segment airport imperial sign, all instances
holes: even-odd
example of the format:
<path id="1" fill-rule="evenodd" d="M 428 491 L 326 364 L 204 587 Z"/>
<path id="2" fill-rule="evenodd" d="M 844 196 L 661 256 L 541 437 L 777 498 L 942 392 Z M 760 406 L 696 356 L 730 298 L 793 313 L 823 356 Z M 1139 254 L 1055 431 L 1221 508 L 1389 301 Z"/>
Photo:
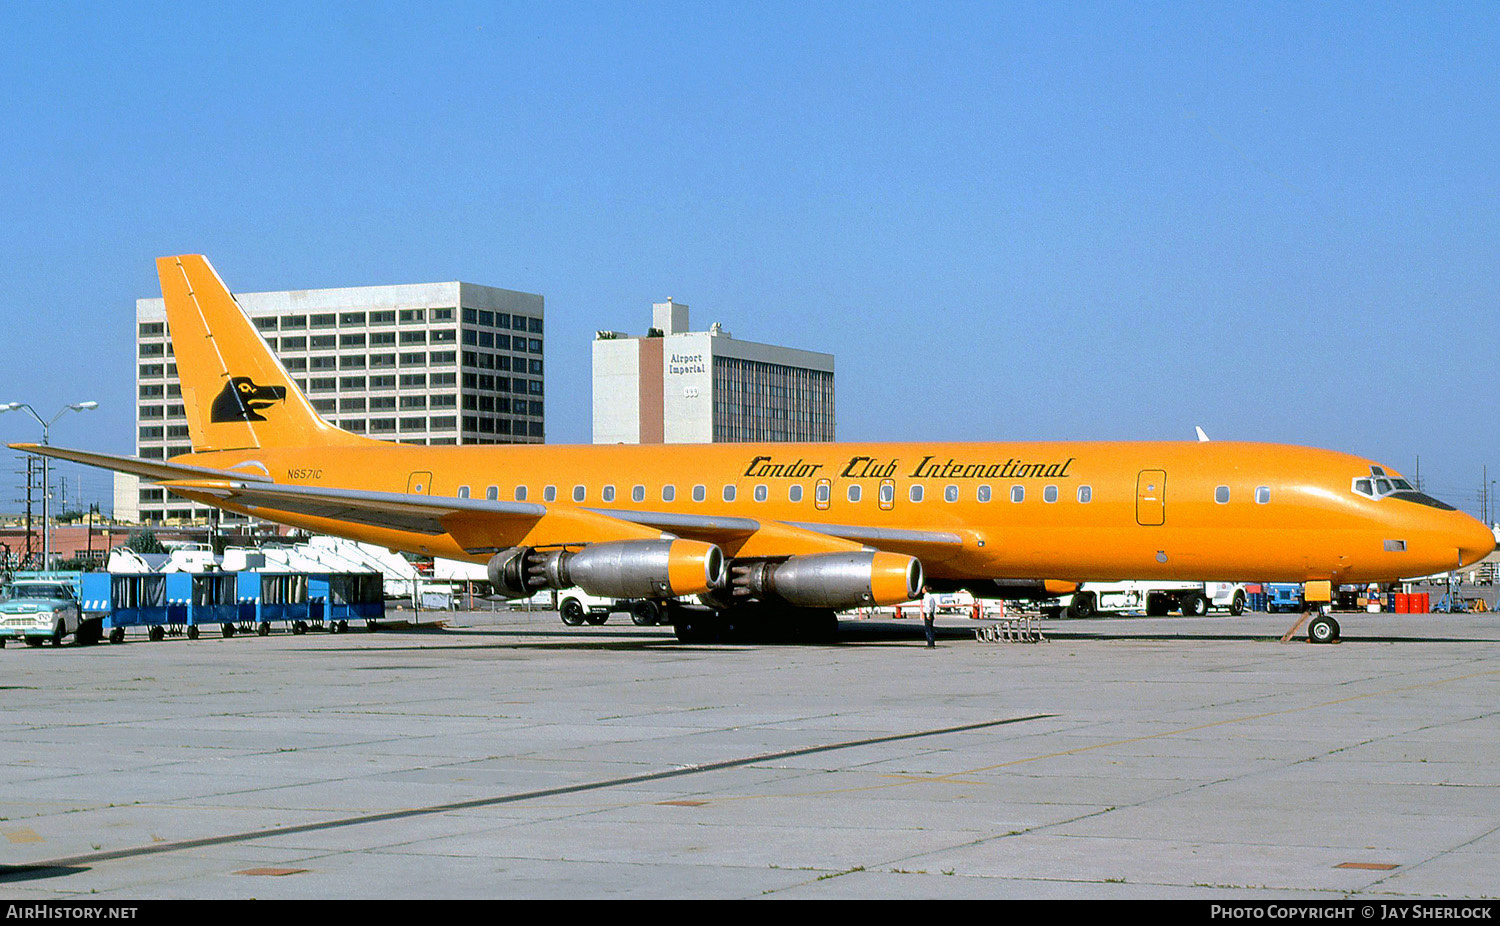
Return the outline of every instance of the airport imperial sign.
<path id="1" fill-rule="evenodd" d="M 1063 462 L 1029 461 L 1010 457 L 1003 462 L 973 462 L 949 458 L 945 460 L 927 454 L 906 477 L 914 479 L 982 479 L 1071 478 L 1067 471 L 1076 458 L 1070 457 Z M 748 478 L 810 478 L 819 475 L 824 468 L 823 463 L 809 463 L 800 457 L 791 461 L 778 461 L 770 456 L 761 455 L 753 458 L 743 473 Z M 887 478 L 895 476 L 900 468 L 900 458 L 882 460 L 867 456 L 854 456 L 845 463 L 836 475 L 842 478 Z"/>

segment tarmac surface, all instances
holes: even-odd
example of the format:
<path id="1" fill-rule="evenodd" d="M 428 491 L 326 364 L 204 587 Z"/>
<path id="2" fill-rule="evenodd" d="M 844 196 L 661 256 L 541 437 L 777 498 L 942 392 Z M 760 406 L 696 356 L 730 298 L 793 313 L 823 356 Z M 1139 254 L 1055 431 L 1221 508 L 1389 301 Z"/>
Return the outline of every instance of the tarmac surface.
<path id="1" fill-rule="evenodd" d="M 0 651 L 0 898 L 28 901 L 195 898 L 1177 898 L 1262 900 L 1496 898 L 1500 879 L 1500 615 L 1339 615 L 1345 638 L 1336 646 L 1280 641 L 1291 614 L 1040 622 L 1044 643 L 988 642 L 975 638 L 986 623 L 944 616 L 936 649 L 925 648 L 918 621 L 845 619 L 836 645 L 681 645 L 667 628 L 637 628 L 617 615 L 604 627 L 566 628 L 550 613 L 443 614 L 443 629 L 188 639 Z"/>

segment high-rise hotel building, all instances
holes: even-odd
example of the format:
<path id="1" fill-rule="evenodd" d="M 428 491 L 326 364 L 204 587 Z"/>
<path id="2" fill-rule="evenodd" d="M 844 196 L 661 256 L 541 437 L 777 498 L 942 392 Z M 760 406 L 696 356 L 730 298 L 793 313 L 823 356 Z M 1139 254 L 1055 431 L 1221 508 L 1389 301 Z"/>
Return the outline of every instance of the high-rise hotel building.
<path id="1" fill-rule="evenodd" d="M 327 420 L 346 430 L 384 440 L 431 444 L 540 443 L 545 435 L 543 296 L 459 282 L 314 290 L 236 294 L 236 299 L 318 412 Z M 164 459 L 190 451 L 190 439 L 162 300 L 137 300 L 137 351 L 136 453 L 146 459 Z M 203 517 L 208 510 L 130 477 L 116 478 L 115 517 L 147 521 Z"/>
<path id="2" fill-rule="evenodd" d="M 593 343 L 593 443 L 697 443 L 769 441 L 833 441 L 835 432 L 833 355 L 735 339 L 716 323 L 707 331 L 690 331 L 688 306 L 671 300 L 653 305 L 653 326 L 644 338 L 611 331 L 599 331 Z"/>

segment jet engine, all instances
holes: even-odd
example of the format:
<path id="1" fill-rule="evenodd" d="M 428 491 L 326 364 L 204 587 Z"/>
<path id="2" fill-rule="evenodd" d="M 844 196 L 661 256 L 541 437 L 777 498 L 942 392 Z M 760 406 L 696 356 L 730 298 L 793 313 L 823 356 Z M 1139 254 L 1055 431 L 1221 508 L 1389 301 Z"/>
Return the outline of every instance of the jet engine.
<path id="1" fill-rule="evenodd" d="M 489 581 L 497 593 L 510 598 L 526 597 L 541 589 L 577 587 L 593 596 L 617 598 L 661 598 L 710 592 L 725 582 L 725 560 L 719 546 L 698 541 L 661 539 L 602 542 L 588 545 L 577 551 L 514 547 L 493 555 L 488 564 Z"/>
<path id="2" fill-rule="evenodd" d="M 860 606 L 895 604 L 913 599 L 921 594 L 923 574 L 920 562 L 911 556 L 882 552 L 842 552 L 798 555 L 780 562 L 734 563 L 731 594 L 767 600 L 780 600 L 798 607 L 840 610 Z"/>

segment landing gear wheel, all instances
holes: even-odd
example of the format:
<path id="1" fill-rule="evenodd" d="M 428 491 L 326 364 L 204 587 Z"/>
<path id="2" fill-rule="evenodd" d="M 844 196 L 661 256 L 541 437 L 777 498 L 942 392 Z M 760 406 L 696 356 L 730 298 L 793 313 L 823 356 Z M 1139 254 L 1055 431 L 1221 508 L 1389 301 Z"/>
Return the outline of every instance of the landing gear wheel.
<path id="1" fill-rule="evenodd" d="M 631 607 L 631 618 L 633 623 L 638 626 L 651 626 L 660 622 L 661 612 L 655 602 L 648 600 L 642 600 L 634 603 Z"/>
<path id="2" fill-rule="evenodd" d="M 1180 605 L 1183 616 L 1201 617 L 1206 615 L 1208 611 L 1208 602 L 1206 597 L 1197 593 L 1189 593 L 1180 598 Z"/>
<path id="3" fill-rule="evenodd" d="M 562 622 L 568 626 L 579 626 L 584 623 L 586 615 L 582 604 L 575 598 L 570 597 L 563 599 L 559 606 L 559 612 Z"/>
<path id="4" fill-rule="evenodd" d="M 1312 643 L 1332 643 L 1338 641 L 1340 637 L 1340 629 L 1336 620 L 1330 616 L 1322 615 L 1313 619 L 1308 627 L 1308 640 Z"/>

